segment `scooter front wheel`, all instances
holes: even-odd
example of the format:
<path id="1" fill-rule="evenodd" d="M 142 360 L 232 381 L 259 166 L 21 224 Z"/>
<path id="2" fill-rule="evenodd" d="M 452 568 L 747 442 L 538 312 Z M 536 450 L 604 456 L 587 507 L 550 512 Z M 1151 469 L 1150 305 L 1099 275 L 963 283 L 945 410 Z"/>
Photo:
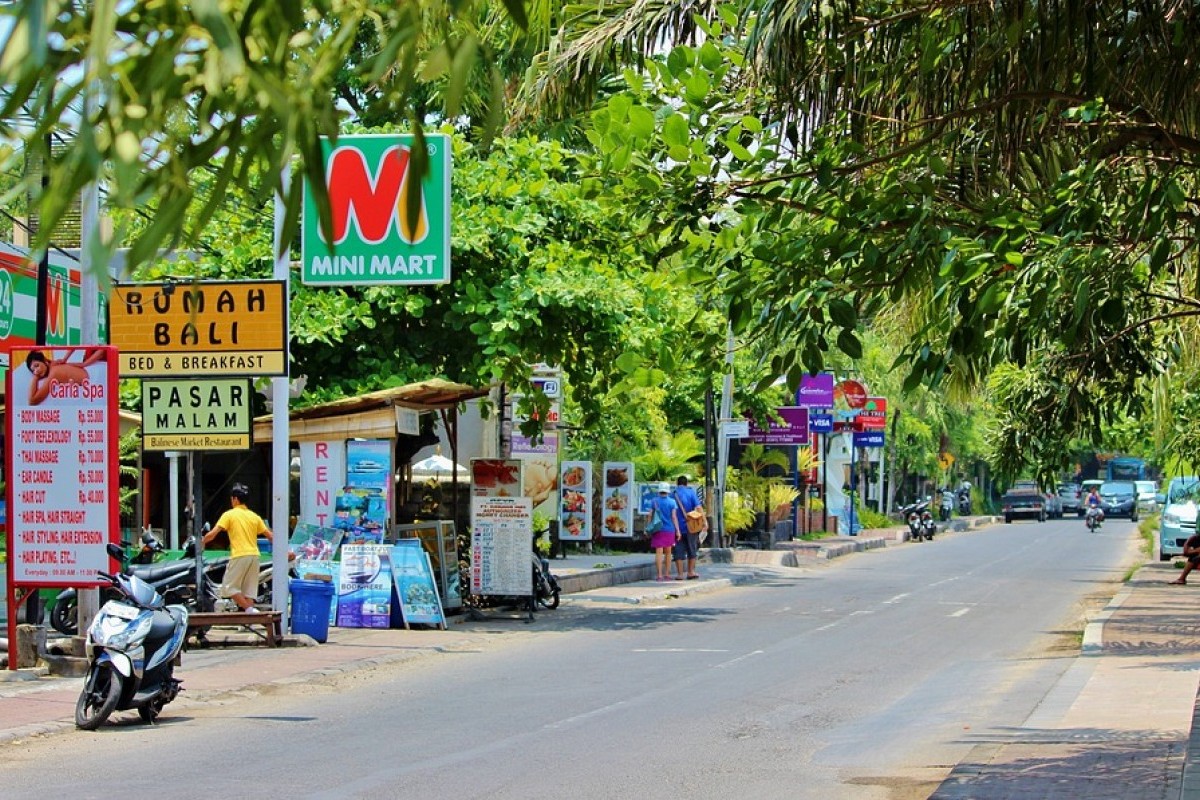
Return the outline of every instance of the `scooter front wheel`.
<path id="1" fill-rule="evenodd" d="M 75 721 L 78 728 L 85 730 L 95 730 L 102 725 L 116 708 L 122 691 L 122 676 L 109 665 L 93 666 L 85 680 L 85 686 L 78 699 L 75 712 Z"/>

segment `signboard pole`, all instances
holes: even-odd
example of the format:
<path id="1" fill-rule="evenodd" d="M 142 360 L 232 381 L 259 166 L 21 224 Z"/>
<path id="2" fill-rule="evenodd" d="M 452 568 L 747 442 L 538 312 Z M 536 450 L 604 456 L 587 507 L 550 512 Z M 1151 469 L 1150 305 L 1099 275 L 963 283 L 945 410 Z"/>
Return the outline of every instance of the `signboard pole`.
<path id="1" fill-rule="evenodd" d="M 273 278 L 284 281 L 284 298 L 283 339 L 285 359 L 283 376 L 272 377 L 272 453 L 271 457 L 272 519 L 271 529 L 279 546 L 272 547 L 273 579 L 272 593 L 274 610 L 282 612 L 283 633 L 288 633 L 290 621 L 287 613 L 290 588 L 288 578 L 289 504 L 289 384 L 286 355 L 290 349 L 290 318 L 286 309 L 290 306 L 290 244 L 282 238 L 285 213 L 284 198 L 290 183 L 290 170 L 285 168 L 281 177 L 280 189 L 275 199 L 275 210 L 273 243 L 275 256 Z"/>

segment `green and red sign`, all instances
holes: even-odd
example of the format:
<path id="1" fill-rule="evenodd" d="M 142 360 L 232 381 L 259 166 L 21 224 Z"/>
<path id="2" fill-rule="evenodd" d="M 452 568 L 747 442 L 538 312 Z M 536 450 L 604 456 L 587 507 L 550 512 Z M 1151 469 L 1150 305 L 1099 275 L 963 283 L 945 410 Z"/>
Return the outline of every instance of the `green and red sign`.
<path id="1" fill-rule="evenodd" d="M 430 166 L 415 196 L 417 206 L 413 214 L 410 182 L 416 180 L 411 149 L 415 138 L 408 135 L 340 135 L 335 146 L 327 140 L 322 143 L 325 173 L 332 214 L 332 228 L 327 232 L 322 229 L 310 186 L 306 182 L 302 228 L 302 279 L 305 284 L 337 286 L 383 284 L 405 285 L 447 283 L 450 279 L 450 199 L 451 139 L 445 134 L 429 134 L 424 138 Z"/>

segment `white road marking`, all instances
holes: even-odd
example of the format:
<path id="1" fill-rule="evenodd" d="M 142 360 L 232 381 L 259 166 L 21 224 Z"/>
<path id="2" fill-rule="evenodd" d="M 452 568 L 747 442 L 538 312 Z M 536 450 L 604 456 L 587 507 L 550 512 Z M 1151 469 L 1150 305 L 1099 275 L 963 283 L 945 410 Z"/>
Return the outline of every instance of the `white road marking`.
<path id="1" fill-rule="evenodd" d="M 897 595 L 888 600 L 884 601 L 883 605 L 894 604 L 902 600 L 911 594 L 906 592 Z"/>
<path id="2" fill-rule="evenodd" d="M 560 727 L 603 714 L 607 713 L 620 707 L 627 704 L 628 701 L 620 701 L 615 703 L 592 710 L 588 712 L 570 717 L 551 723 L 546 724 L 543 728 L 552 729 Z"/>
<path id="3" fill-rule="evenodd" d="M 752 656 L 763 654 L 764 651 L 760 650 L 755 650 L 726 662 L 720 664 L 714 665 L 714 668 L 721 669 L 738 663 Z"/>
<path id="4" fill-rule="evenodd" d="M 679 648 L 636 648 L 631 652 L 640 653 L 723 653 L 730 651 L 726 649 Z"/>
<path id="5" fill-rule="evenodd" d="M 962 608 L 948 615 L 953 618 L 962 617 L 970 611 L 970 608 Z"/>

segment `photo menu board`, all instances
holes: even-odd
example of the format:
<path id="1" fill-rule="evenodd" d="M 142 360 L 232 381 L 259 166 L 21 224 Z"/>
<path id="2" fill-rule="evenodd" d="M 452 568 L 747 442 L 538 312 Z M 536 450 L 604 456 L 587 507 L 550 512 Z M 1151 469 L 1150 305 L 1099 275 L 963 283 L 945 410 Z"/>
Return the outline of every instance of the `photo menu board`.
<path id="1" fill-rule="evenodd" d="M 118 471 L 117 354 L 115 348 L 102 346 L 12 348 L 7 381 L 6 450 L 10 585 L 98 587 L 96 572 L 113 570 L 105 546 L 118 540 Z"/>
<path id="2" fill-rule="evenodd" d="M 634 466 L 632 462 L 604 462 L 603 467 L 604 479 L 602 517 L 603 534 L 608 537 L 631 538 L 634 532 Z"/>
<path id="3" fill-rule="evenodd" d="M 559 538 L 563 541 L 578 541 L 591 542 L 593 533 L 592 464 L 586 461 L 567 461 L 562 463 L 560 474 L 560 521 Z"/>
<path id="4" fill-rule="evenodd" d="M 471 544 L 471 593 L 477 595 L 508 596 L 532 596 L 532 547 L 533 527 L 531 499 L 523 497 L 473 497 L 472 502 L 472 517 L 474 521 Z"/>

